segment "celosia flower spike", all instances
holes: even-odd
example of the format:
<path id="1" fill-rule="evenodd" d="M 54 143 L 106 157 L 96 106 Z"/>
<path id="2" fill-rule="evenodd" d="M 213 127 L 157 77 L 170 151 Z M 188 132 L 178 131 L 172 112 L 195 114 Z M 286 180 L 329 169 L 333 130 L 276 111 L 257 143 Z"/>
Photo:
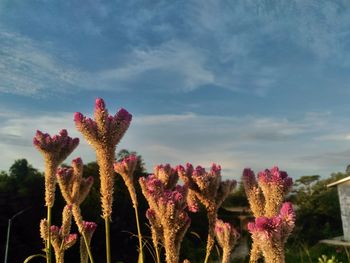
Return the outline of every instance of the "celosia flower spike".
<path id="1" fill-rule="evenodd" d="M 175 187 L 179 178 L 178 174 L 176 170 L 169 165 L 171 164 L 168 164 L 164 165 L 157 165 L 154 170 L 154 173 L 156 177 L 160 180 L 166 189 L 171 189 Z"/>
<path id="2" fill-rule="evenodd" d="M 90 145 L 95 149 L 100 170 L 101 186 L 101 196 L 103 215 L 104 218 L 110 220 L 112 211 L 114 180 L 113 181 L 114 173 L 113 164 L 115 157 L 115 152 L 116 146 L 124 135 L 130 124 L 132 117 L 126 110 L 122 109 L 117 112 L 115 116 L 110 116 L 102 98 L 97 98 L 95 102 L 94 120 L 84 117 L 84 115 L 80 113 L 75 113 L 74 120 L 77 128 L 84 136 Z"/>
<path id="3" fill-rule="evenodd" d="M 265 211 L 265 199 L 260 187 L 258 185 L 254 172 L 249 168 L 245 168 L 243 172 L 243 174 L 242 178 L 243 184 L 251 210 L 252 210 L 254 217 L 259 217 L 264 215 Z"/>
<path id="4" fill-rule="evenodd" d="M 94 182 L 94 178 L 91 176 L 90 176 L 86 178 L 82 178 L 80 184 L 79 192 L 79 196 L 77 199 L 77 204 L 80 204 L 85 200 L 89 193 Z"/>
<path id="5" fill-rule="evenodd" d="M 215 226 L 215 232 L 216 238 L 219 244 L 223 250 L 222 263 L 229 263 L 230 261 L 231 252 L 236 244 L 237 244 L 238 239 L 240 238 L 240 234 L 237 231 L 231 224 L 223 222 L 222 220 L 217 220 Z"/>
<path id="6" fill-rule="evenodd" d="M 142 191 L 150 207 L 146 214 L 151 226 L 153 244 L 157 250 L 159 244 L 161 241 L 164 245 L 166 253 L 166 263 L 177 263 L 179 259 L 180 248 L 181 242 L 190 224 L 190 219 L 188 215 L 185 211 L 187 205 L 186 201 L 188 192 L 187 186 L 176 185 L 178 176 L 172 173 L 177 172 L 169 166 L 171 165 L 160 165 L 155 167 L 155 174 L 145 177 L 141 177 L 139 180 Z"/>
<path id="7" fill-rule="evenodd" d="M 134 185 L 134 174 L 138 160 L 136 155 L 129 155 L 129 156 L 123 159 L 122 161 L 114 163 L 114 171 L 122 176 L 122 177 L 131 197 L 134 208 L 137 208 L 138 203 L 137 200 L 136 191 Z"/>
<path id="8" fill-rule="evenodd" d="M 214 234 L 215 222 L 217 218 L 217 211 L 228 194 L 233 190 L 236 185 L 236 180 L 231 180 L 221 181 L 221 166 L 213 163 L 209 173 L 202 166 L 198 166 L 194 169 L 191 164 L 187 163 L 185 168 L 181 166 L 177 166 L 177 171 L 180 177 L 189 189 L 189 197 L 188 202 L 192 210 L 196 210 L 195 199 L 199 200 L 205 207 L 207 211 L 208 221 L 209 226 L 208 231 L 207 245 L 205 262 L 207 262 L 214 243 Z"/>
<path id="9" fill-rule="evenodd" d="M 79 198 L 80 194 L 80 192 L 81 184 L 83 172 L 83 162 L 81 158 L 79 157 L 77 158 L 72 160 L 72 166 L 74 177 L 74 179 L 72 183 L 72 188 L 71 192 L 72 198 L 76 203 Z"/>
<path id="10" fill-rule="evenodd" d="M 258 177 L 259 185 L 264 195 L 265 199 L 265 210 L 266 216 L 271 217 L 279 213 L 279 211 L 283 202 L 284 197 L 290 190 L 292 186 L 292 178 L 288 177 L 287 173 L 278 169 L 278 167 L 274 167 L 270 170 L 266 169 L 266 170 L 259 172 Z"/>
<path id="11" fill-rule="evenodd" d="M 66 205 L 63 210 L 62 215 L 62 225 L 60 230 L 60 234 L 62 237 L 66 237 L 69 235 L 71 228 L 72 210 L 72 205 Z"/>
<path id="12" fill-rule="evenodd" d="M 97 224 L 94 222 L 83 221 L 83 231 L 86 238 L 86 245 L 85 243 L 83 235 L 80 240 L 80 253 L 81 263 L 87 263 L 88 261 L 88 252 L 86 246 L 90 246 L 91 240 L 96 228 L 97 228 Z"/>
<path id="13" fill-rule="evenodd" d="M 284 246 L 287 239 L 294 227 L 295 219 L 295 214 L 291 203 L 283 203 L 284 196 L 286 195 L 292 186 L 292 179 L 288 177 L 287 173 L 279 170 L 277 166 L 271 169 L 262 171 L 258 174 L 258 182 L 256 181 L 254 173 L 249 169 L 244 170 L 242 179 L 251 208 L 255 217 L 255 221 L 248 224 L 248 229 L 252 236 L 253 241 L 251 251 L 250 262 L 256 263 L 262 254 L 267 263 L 285 263 L 284 252 Z"/>
<path id="14" fill-rule="evenodd" d="M 41 131 L 37 131 L 33 141 L 34 146 L 41 152 L 44 158 L 45 162 L 45 201 L 47 207 L 53 207 L 54 201 L 56 178 L 55 174 L 58 167 L 60 163 L 64 161 L 67 157 L 77 146 L 79 142 L 78 138 L 74 138 L 69 137 L 66 130 L 61 130 L 58 135 L 51 137 L 50 135 L 42 133 Z"/>
<path id="15" fill-rule="evenodd" d="M 77 234 L 68 234 L 65 236 L 62 235 L 63 231 L 57 226 L 53 225 L 50 227 L 51 239 L 51 243 L 54 249 L 56 261 L 58 263 L 64 263 L 64 251 L 66 250 L 75 244 L 77 239 Z"/>

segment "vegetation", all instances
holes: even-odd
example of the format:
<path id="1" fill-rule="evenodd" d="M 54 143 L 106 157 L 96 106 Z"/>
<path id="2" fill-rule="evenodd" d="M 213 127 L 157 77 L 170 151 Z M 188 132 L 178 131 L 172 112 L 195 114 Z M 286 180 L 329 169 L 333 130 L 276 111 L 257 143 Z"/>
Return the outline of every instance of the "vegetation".
<path id="1" fill-rule="evenodd" d="M 342 235 L 342 229 L 339 204 L 336 188 L 327 188 L 326 185 L 350 175 L 347 173 L 334 173 L 328 178 L 303 176 L 295 181 L 294 191 L 287 198 L 298 206 L 296 225 L 286 248 L 286 262 L 318 262 L 318 258 L 325 254 L 329 259 L 334 255 L 339 261 L 344 263 L 348 261 L 345 249 L 341 247 L 333 247 L 318 243 L 319 240 Z M 6 233 L 7 220 L 20 210 L 30 208 L 21 215 L 14 219 L 11 234 L 9 253 L 9 262 L 22 262 L 27 255 L 37 252 L 43 246 L 38 233 L 40 219 L 44 216 L 43 206 L 44 202 L 44 181 L 43 174 L 31 165 L 24 158 L 15 161 L 8 171 L 0 171 L 0 233 Z M 112 242 L 116 260 L 126 262 L 136 262 L 137 240 L 132 205 L 126 186 L 120 177 L 116 177 L 115 205 L 119 207 L 114 210 L 112 228 Z M 181 251 L 181 257 L 189 259 L 193 262 L 199 262 L 205 255 L 205 242 L 207 221 L 205 209 L 200 209 L 199 213 L 190 213 L 191 220 L 196 223 L 192 224 L 186 235 Z M 81 207 L 85 218 L 103 225 L 100 215 L 98 168 L 96 161 L 84 165 L 84 177 L 92 176 L 96 179 L 88 197 Z M 136 189 L 139 203 L 141 227 L 149 246 L 150 242 L 150 231 L 146 223 L 145 213 L 147 209 L 147 204 L 141 193 L 140 187 L 136 185 Z M 239 185 L 224 203 L 224 207 L 235 205 L 244 206 L 248 205 L 243 186 Z M 93 253 L 97 256 L 104 254 L 104 247 L 102 243 L 93 240 L 101 240 L 104 233 L 103 229 L 98 227 L 92 242 Z M 147 175 L 142 156 L 138 155 L 138 163 L 135 174 L 137 178 Z M 66 257 L 68 262 L 74 262 L 79 260 L 76 255 L 77 248 L 73 247 L 72 251 L 68 251 Z M 58 208 L 63 208 L 64 202 L 61 196 L 57 192 L 56 201 Z M 0 240 L 1 255 L 4 254 L 6 238 L 3 234 Z M 118 161 L 132 152 L 122 149 L 117 156 Z M 224 210 L 219 210 L 219 218 L 233 217 L 230 213 Z M 59 222 L 61 214 L 53 213 L 53 222 Z M 150 251 L 146 249 L 147 257 L 151 258 Z M 218 253 L 213 253 L 214 258 Z"/>

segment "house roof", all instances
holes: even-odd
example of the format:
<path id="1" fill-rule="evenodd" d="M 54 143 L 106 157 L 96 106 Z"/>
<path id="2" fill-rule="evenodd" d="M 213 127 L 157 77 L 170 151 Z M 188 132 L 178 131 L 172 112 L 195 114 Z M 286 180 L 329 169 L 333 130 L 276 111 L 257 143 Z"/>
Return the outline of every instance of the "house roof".
<path id="1" fill-rule="evenodd" d="M 327 187 L 331 187 L 335 186 L 339 184 L 346 183 L 344 182 L 350 181 L 350 176 L 349 176 L 347 177 L 346 177 L 340 180 L 334 182 L 327 185 Z"/>

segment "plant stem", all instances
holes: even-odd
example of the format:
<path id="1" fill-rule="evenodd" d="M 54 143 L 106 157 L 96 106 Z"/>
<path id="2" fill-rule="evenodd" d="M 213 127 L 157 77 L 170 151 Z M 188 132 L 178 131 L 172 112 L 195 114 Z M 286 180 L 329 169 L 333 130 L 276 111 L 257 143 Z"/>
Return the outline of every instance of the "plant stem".
<path id="1" fill-rule="evenodd" d="M 105 230 L 106 246 L 106 261 L 107 263 L 111 263 L 111 255 L 110 238 L 110 221 L 108 217 L 105 217 Z"/>
<path id="2" fill-rule="evenodd" d="M 209 259 L 209 257 L 215 241 L 214 238 L 214 232 L 215 222 L 217 217 L 216 212 L 218 210 L 214 209 L 208 209 L 207 215 L 208 217 L 208 233 L 206 251 L 206 256 L 204 262 L 205 263 L 207 263 Z M 212 207 L 214 207 L 213 205 Z"/>
<path id="3" fill-rule="evenodd" d="M 49 205 L 47 208 L 47 220 L 48 232 L 48 236 L 46 244 L 46 259 L 47 263 L 51 263 L 51 233 L 50 229 L 51 225 L 51 208 Z"/>
<path id="4" fill-rule="evenodd" d="M 230 261 L 231 253 L 230 249 L 228 249 L 224 248 L 223 250 L 222 263 L 229 263 Z"/>
<path id="5" fill-rule="evenodd" d="M 82 232 L 82 234 L 84 241 L 89 257 L 91 263 L 94 263 L 93 257 L 91 252 L 90 247 L 87 240 L 86 236 L 84 232 Z"/>
<path id="6" fill-rule="evenodd" d="M 34 254 L 36 255 L 32 255 L 28 257 L 27 257 L 23 263 L 27 263 L 32 260 L 32 259 L 37 257 L 41 257 L 46 259 L 46 256 L 42 254 Z"/>
<path id="7" fill-rule="evenodd" d="M 143 263 L 143 252 L 142 235 L 141 233 L 139 219 L 137 206 L 134 205 L 135 214 L 137 227 L 138 234 L 139 246 L 139 254 L 138 263 Z"/>
<path id="8" fill-rule="evenodd" d="M 157 263 L 160 263 L 160 258 L 158 246 L 155 246 L 156 255 Z"/>

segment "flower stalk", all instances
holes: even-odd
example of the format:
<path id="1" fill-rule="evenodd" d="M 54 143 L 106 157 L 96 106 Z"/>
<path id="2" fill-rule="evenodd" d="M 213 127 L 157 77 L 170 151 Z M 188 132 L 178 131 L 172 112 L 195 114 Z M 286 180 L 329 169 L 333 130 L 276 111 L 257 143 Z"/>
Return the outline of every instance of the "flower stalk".
<path id="1" fill-rule="evenodd" d="M 59 135 L 51 136 L 38 130 L 35 135 L 33 139 L 33 144 L 39 151 L 43 155 L 45 163 L 45 204 L 47 207 L 47 221 L 49 230 L 51 226 L 51 210 L 54 204 L 55 193 L 56 183 L 56 179 L 55 172 L 58 167 L 79 144 L 79 139 L 69 137 L 67 131 L 64 129 L 59 132 Z M 50 231 L 47 231 L 47 237 L 45 241 L 45 247 L 46 257 L 47 263 L 51 263 L 51 235 Z"/>
<path id="2" fill-rule="evenodd" d="M 292 186 L 292 180 L 287 173 L 278 169 L 278 167 L 274 167 L 269 170 L 267 169 L 258 173 L 258 181 L 253 171 L 248 168 L 244 170 L 242 178 L 246 194 L 252 211 L 255 218 L 255 221 L 248 224 L 248 229 L 252 236 L 253 241 L 250 258 L 251 263 L 258 262 L 259 258 L 264 257 L 266 263 L 285 263 L 284 248 L 285 242 L 292 231 L 295 223 L 295 214 L 291 203 L 283 203 L 284 197 L 290 190 Z"/>
<path id="3" fill-rule="evenodd" d="M 129 194 L 130 197 L 132 201 L 135 214 L 138 235 L 139 247 L 139 252 L 138 263 L 143 263 L 144 254 L 143 253 L 142 235 L 141 233 L 138 212 L 138 204 L 136 192 L 134 185 L 134 174 L 138 160 L 136 155 L 131 154 L 127 157 L 122 160 L 122 161 L 114 163 L 114 171 L 119 174 L 120 174 L 123 179 L 125 184 L 127 187 Z"/>
<path id="4" fill-rule="evenodd" d="M 59 168 L 56 173 L 58 182 L 62 195 L 66 202 L 68 206 L 70 206 L 72 210 L 72 214 L 74 218 L 75 222 L 78 227 L 79 231 L 82 236 L 81 243 L 85 244 L 85 248 L 81 249 L 81 262 L 83 263 L 87 262 L 87 254 L 89 257 L 91 263 L 94 262 L 91 251 L 90 246 L 90 242 L 94 231 L 96 227 L 95 223 L 89 221 L 89 227 L 86 226 L 86 222 L 83 219 L 81 214 L 80 205 L 86 198 L 94 182 L 93 177 L 83 178 L 83 163 L 81 158 L 77 158 L 72 161 L 72 168 Z M 94 228 L 90 225 L 94 223 Z M 89 238 L 86 238 L 88 234 Z"/>
<path id="5" fill-rule="evenodd" d="M 116 146 L 119 142 L 129 127 L 132 117 L 125 109 L 121 109 L 113 116 L 109 115 L 108 110 L 106 109 L 104 100 L 98 97 L 95 102 L 94 120 L 87 118 L 82 114 L 78 112 L 74 114 L 74 119 L 76 127 L 83 135 L 86 140 L 95 149 L 99 169 L 101 188 L 100 188 L 102 208 L 102 216 L 105 222 L 106 240 L 106 257 L 107 263 L 111 263 L 110 226 L 112 211 L 114 184 L 114 172 L 113 165 L 115 158 L 115 154 Z"/>
<path id="6" fill-rule="evenodd" d="M 221 181 L 221 167 L 213 163 L 209 172 L 208 172 L 202 167 L 198 165 L 195 169 L 192 165 L 188 163 L 185 168 L 182 166 L 178 166 L 177 170 L 180 177 L 189 190 L 189 196 L 188 200 L 189 206 L 193 211 L 196 211 L 198 206 L 195 204 L 198 200 L 204 205 L 207 211 L 208 223 L 208 233 L 206 249 L 206 254 L 204 262 L 207 263 L 215 241 L 215 223 L 217 219 L 217 211 L 230 192 L 236 187 L 236 180 L 231 180 Z"/>
<path id="7" fill-rule="evenodd" d="M 152 237 L 153 243 L 157 253 L 158 245 L 160 242 L 164 244 L 166 260 L 167 263 L 178 263 L 180 251 L 181 243 L 186 232 L 190 225 L 190 219 L 186 211 L 187 205 L 186 198 L 187 200 L 188 187 L 177 185 L 178 177 L 177 171 L 167 164 L 168 165 L 160 165 L 155 168 L 155 173 L 147 177 L 140 177 L 139 182 L 143 193 L 150 207 L 147 211 L 146 215 L 151 225 Z M 157 254 L 157 260 L 159 260 L 159 255 Z"/>

